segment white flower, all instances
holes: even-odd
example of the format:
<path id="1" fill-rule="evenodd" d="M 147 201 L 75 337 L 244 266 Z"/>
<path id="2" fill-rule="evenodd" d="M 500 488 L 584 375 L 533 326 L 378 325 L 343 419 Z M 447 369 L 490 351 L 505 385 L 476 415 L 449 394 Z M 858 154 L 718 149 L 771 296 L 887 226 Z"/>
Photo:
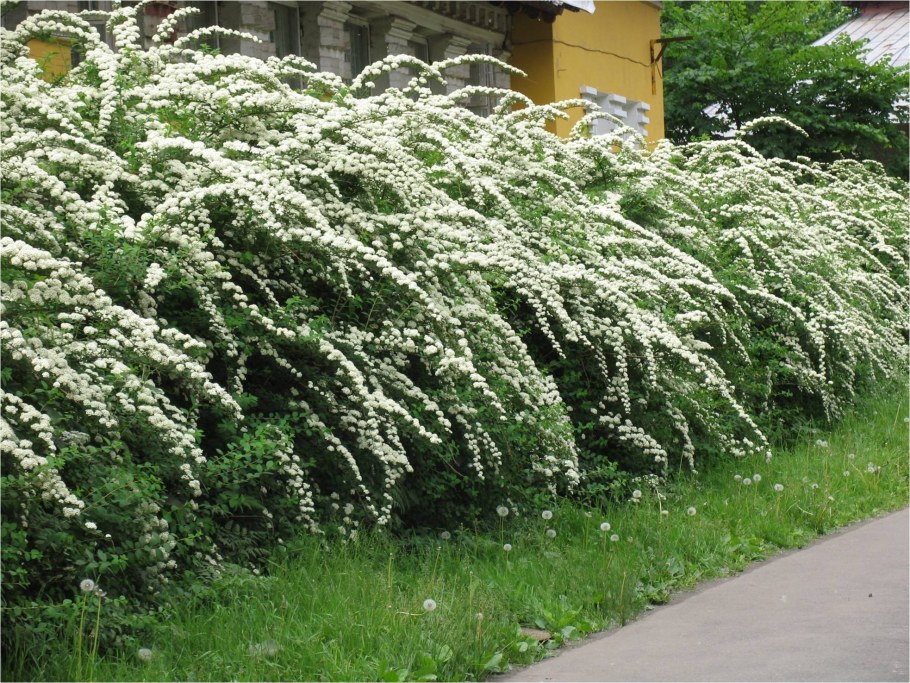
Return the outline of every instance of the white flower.
<path id="1" fill-rule="evenodd" d="M 541 515 L 544 520 L 548 520 L 552 519 L 553 515 L 552 511 L 548 510 L 543 510 L 545 511 L 542 511 Z"/>
<path id="2" fill-rule="evenodd" d="M 855 457 L 855 453 L 850 453 L 846 456 L 848 460 L 854 460 L 856 456 Z"/>
<path id="3" fill-rule="evenodd" d="M 550 538 L 555 538 L 557 534 L 555 530 L 551 528 L 546 530 L 546 536 Z"/>
<path id="4" fill-rule="evenodd" d="M 611 527 L 610 523 L 605 521 L 600 524 L 600 530 L 604 532 L 610 531 Z"/>
<path id="5" fill-rule="evenodd" d="M 503 550 L 506 552 L 510 552 L 512 549 L 512 545 L 508 543 L 505 543 L 503 546 Z"/>
<path id="6" fill-rule="evenodd" d="M 815 443 L 816 446 L 822 448 L 827 448 L 829 444 L 826 440 L 818 439 Z"/>
<path id="7" fill-rule="evenodd" d="M 779 492 L 783 491 L 784 487 L 783 485 L 779 483 L 775 483 L 773 487 L 774 491 Z"/>
<path id="8" fill-rule="evenodd" d="M 661 511 L 661 515 L 663 516 L 667 516 L 669 515 L 669 511 L 665 509 L 662 509 Z"/>
<path id="9" fill-rule="evenodd" d="M 93 522 L 89 521 L 87 523 L 86 521 L 84 525 L 87 529 L 92 530 L 97 530 L 97 524 Z"/>
<path id="10" fill-rule="evenodd" d="M 509 510 L 506 506 L 502 505 L 501 505 L 496 508 L 497 515 L 503 518 L 505 517 L 509 514 Z"/>
<path id="11" fill-rule="evenodd" d="M 696 508 L 694 506 L 690 506 L 686 511 L 688 516 L 695 516 L 697 512 Z"/>
<path id="12" fill-rule="evenodd" d="M 423 608 L 426 612 L 430 612 L 436 609 L 437 603 L 432 599 L 427 598 L 423 603 Z"/>
<path id="13" fill-rule="evenodd" d="M 94 581 L 90 579 L 84 579 L 79 583 L 80 590 L 84 593 L 90 593 L 94 590 L 96 585 Z"/>
<path id="14" fill-rule="evenodd" d="M 610 537 L 610 541 L 613 542 L 618 542 L 620 538 L 619 535 L 614 533 Z"/>
<path id="15" fill-rule="evenodd" d="M 137 657 L 142 661 L 146 662 L 150 661 L 153 655 L 153 651 L 151 649 L 143 647 L 137 651 Z"/>
<path id="16" fill-rule="evenodd" d="M 843 472 L 843 476 L 845 477 L 849 477 L 850 476 L 850 472 L 846 470 Z"/>

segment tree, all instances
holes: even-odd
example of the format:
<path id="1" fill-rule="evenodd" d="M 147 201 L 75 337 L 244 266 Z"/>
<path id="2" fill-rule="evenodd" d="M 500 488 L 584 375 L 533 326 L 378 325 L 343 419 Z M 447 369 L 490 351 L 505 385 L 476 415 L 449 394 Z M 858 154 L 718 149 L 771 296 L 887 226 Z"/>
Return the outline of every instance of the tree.
<path id="1" fill-rule="evenodd" d="M 907 101 L 907 70 L 896 68 L 883 61 L 872 65 L 864 61 L 862 44 L 843 39 L 825 46 L 812 46 L 812 42 L 851 17 L 851 10 L 832 0 L 817 2 L 683 2 L 668 0 L 663 9 L 663 33 L 667 36 L 693 36 L 691 41 L 669 44 L 665 56 L 665 96 L 667 136 L 675 142 L 728 136 L 755 118 L 774 115 L 789 119 L 809 133 L 805 138 L 786 126 L 767 127 L 748 141 L 764 154 L 789 158 L 804 155 L 823 162 L 843 158 L 876 158 L 884 162 L 891 173 L 907 177 L 907 107 L 894 104 Z"/>

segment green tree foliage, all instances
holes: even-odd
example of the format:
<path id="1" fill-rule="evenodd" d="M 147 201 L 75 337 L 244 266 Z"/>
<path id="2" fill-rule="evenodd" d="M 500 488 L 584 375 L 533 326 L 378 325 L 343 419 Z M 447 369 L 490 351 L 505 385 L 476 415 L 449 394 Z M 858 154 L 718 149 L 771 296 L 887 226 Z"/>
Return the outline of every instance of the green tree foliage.
<path id="1" fill-rule="evenodd" d="M 826 46 L 812 46 L 812 42 L 850 18 L 850 10 L 836 2 L 670 2 L 664 5 L 663 32 L 665 36 L 691 36 L 693 40 L 669 45 L 665 54 L 666 135 L 676 142 L 725 136 L 756 118 L 771 115 L 783 116 L 807 131 L 806 138 L 783 126 L 762 129 L 762 135 L 748 141 L 766 155 L 790 158 L 803 154 L 817 160 L 877 158 L 885 163 L 891 173 L 907 177 L 907 106 L 896 107 L 894 103 L 907 100 L 907 72 L 882 61 L 869 66 L 863 58 L 864 44 L 842 39 Z"/>

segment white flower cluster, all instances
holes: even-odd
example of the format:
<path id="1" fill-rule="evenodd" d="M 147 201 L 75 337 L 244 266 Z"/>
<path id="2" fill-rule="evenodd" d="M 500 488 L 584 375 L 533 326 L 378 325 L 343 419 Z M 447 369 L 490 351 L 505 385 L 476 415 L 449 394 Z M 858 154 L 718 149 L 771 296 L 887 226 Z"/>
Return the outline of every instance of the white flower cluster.
<path id="1" fill-rule="evenodd" d="M 622 455 L 638 458 L 659 474 L 681 460 L 694 467 L 700 443 L 733 455 L 771 454 L 751 412 L 772 404 L 781 388 L 817 398 L 830 417 L 839 414 L 860 382 L 895 373 L 906 353 L 906 188 L 854 163 L 820 167 L 761 158 L 741 139 L 645 151 L 624 132 L 604 138 L 555 139 L 542 125 L 578 102 L 537 107 L 508 92 L 494 115 L 484 120 L 456 105 L 462 94 L 434 95 L 426 85 L 450 68 L 490 58 L 473 55 L 429 66 L 398 55 L 366 69 L 350 88 L 297 58 L 267 61 L 187 50 L 203 33 L 166 44 L 183 11 L 162 24 L 155 48 L 140 51 L 135 6 L 115 7 L 107 22 L 118 49 L 107 48 L 83 19 L 59 11 L 33 16 L 3 38 L 2 182 L 9 199 L 2 216 L 3 359 L 13 369 L 0 424 L 4 453 L 65 516 L 78 516 L 83 506 L 48 460 L 67 431 L 124 436 L 139 426 L 155 437 L 149 447 L 167 456 L 158 473 L 181 506 L 204 494 L 203 412 L 240 424 L 264 423 L 296 521 L 316 531 L 322 507 L 345 505 L 344 529 L 356 528 L 358 518 L 389 522 L 398 490 L 419 484 L 412 472 L 528 482 L 553 490 L 576 486 L 590 458 L 613 459 L 612 452 L 581 455 L 574 428 L 584 422 Z M 89 46 L 85 59 L 59 84 L 44 83 L 24 44 L 48 29 L 70 35 Z M 153 574 L 168 567 L 174 541 L 147 508 L 141 537 L 156 559 Z M 359 98 L 385 70 L 407 67 L 419 71 L 407 90 Z M 44 412 L 34 390 L 56 391 L 54 412 Z M 283 81 L 291 72 L 305 84 L 302 92 Z M 576 390 L 586 394 L 584 412 L 574 406 Z"/>

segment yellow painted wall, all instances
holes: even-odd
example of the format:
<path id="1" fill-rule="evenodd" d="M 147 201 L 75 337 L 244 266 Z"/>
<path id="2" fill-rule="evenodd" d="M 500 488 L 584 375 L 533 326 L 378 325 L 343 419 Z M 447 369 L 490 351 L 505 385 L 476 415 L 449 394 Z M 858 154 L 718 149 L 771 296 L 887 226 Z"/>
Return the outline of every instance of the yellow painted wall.
<path id="1" fill-rule="evenodd" d="M 53 81 L 61 77 L 70 71 L 72 67 L 72 52 L 70 43 L 62 39 L 41 40 L 35 39 L 28 41 L 29 56 L 41 64 L 43 69 L 42 78 L 48 81 Z"/>
<path id="2" fill-rule="evenodd" d="M 529 73 L 528 79 L 513 78 L 513 87 L 529 96 L 537 104 L 580 97 L 580 87 L 587 86 L 650 104 L 648 131 L 648 139 L 653 142 L 664 137 L 664 110 L 662 80 L 657 78 L 657 94 L 652 94 L 649 41 L 660 37 L 660 8 L 652 2 L 598 0 L 594 13 L 563 11 L 551 25 L 530 19 L 519 13 L 513 17 L 513 52 L 510 62 Z M 581 115 L 581 110 L 575 109 L 568 112 L 572 118 L 568 121 L 557 121 L 551 129 L 564 137 Z"/>

